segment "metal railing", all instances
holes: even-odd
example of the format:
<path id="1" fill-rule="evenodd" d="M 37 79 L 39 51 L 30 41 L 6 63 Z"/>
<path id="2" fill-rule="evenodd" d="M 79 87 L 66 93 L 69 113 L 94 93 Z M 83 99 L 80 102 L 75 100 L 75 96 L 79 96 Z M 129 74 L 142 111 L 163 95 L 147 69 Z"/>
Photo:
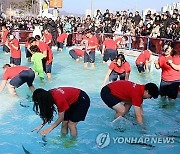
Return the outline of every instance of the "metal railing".
<path id="1" fill-rule="evenodd" d="M 143 36 L 137 36 L 127 35 L 123 35 L 108 33 L 97 33 L 99 34 L 95 34 L 99 42 L 99 45 L 103 45 L 102 44 L 105 39 L 105 35 L 119 36 L 122 37 L 126 36 L 127 38 L 127 43 L 125 47 L 126 49 L 131 50 L 141 50 L 150 49 L 153 53 L 160 54 L 161 54 L 162 49 L 165 42 L 168 41 L 172 41 L 174 44 L 174 50 L 179 53 L 180 53 L 180 41 L 178 40 L 175 41 L 171 39 L 163 38 L 155 38 Z M 73 43 L 75 44 L 79 44 L 82 40 L 82 33 L 73 33 Z"/>
<path id="2" fill-rule="evenodd" d="M 109 33 L 97 33 L 95 34 L 98 40 L 99 45 L 103 45 L 102 44 L 105 39 L 105 35 L 109 35 L 116 36 L 124 37 L 126 36 L 128 38 L 126 42 L 127 42 L 125 46 L 123 47 L 129 50 L 141 50 L 150 49 L 153 53 L 157 54 L 161 54 L 162 49 L 164 44 L 166 41 L 170 41 L 174 42 L 174 50 L 179 53 L 180 53 L 180 42 L 179 40 L 175 41 L 170 39 L 162 38 L 155 38 L 143 36 L 142 36 L 122 35 Z M 25 43 L 27 40 L 29 36 L 29 34 L 32 34 L 32 31 L 20 30 L 15 30 L 11 32 L 16 36 L 20 43 Z M 72 44 L 78 44 L 81 42 L 83 38 L 83 34 L 81 33 L 73 33 L 72 36 Z"/>

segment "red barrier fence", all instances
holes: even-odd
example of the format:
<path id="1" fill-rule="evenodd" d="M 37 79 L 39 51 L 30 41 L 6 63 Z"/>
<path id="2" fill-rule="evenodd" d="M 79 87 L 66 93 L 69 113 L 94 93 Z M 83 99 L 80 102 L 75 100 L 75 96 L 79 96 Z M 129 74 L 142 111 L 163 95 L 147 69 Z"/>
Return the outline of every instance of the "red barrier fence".
<path id="1" fill-rule="evenodd" d="M 141 36 L 137 36 L 123 35 L 118 35 L 122 37 L 125 36 L 128 38 L 127 45 L 125 47 L 130 50 L 143 50 L 148 49 L 153 50 L 151 51 L 157 54 L 160 54 L 162 50 L 163 46 L 166 41 L 172 41 L 174 44 L 174 50 L 180 54 L 180 40 L 174 41 L 170 39 L 160 38 L 153 38 Z M 82 34 L 80 33 L 73 33 L 73 43 L 75 44 L 79 44 L 81 42 L 82 38 Z M 95 34 L 99 41 L 100 46 L 101 45 L 105 38 L 104 36 L 107 35 L 103 33 L 98 33 L 100 34 Z M 115 36 L 117 35 L 112 34 L 111 35 Z M 111 34 L 108 34 L 109 35 Z"/>
<path id="2" fill-rule="evenodd" d="M 128 39 L 127 43 L 125 47 L 126 49 L 133 50 L 142 50 L 149 49 L 153 51 L 154 53 L 159 54 L 161 53 L 163 46 L 166 41 L 173 41 L 174 43 L 174 50 L 180 54 L 180 40 L 174 41 L 170 39 L 158 38 L 154 38 L 139 36 L 121 35 L 117 35 L 122 37 L 126 36 Z M 18 38 L 20 43 L 24 43 L 28 40 L 27 39 L 32 32 L 33 31 L 29 31 L 19 30 L 17 31 L 13 31 L 12 33 Z M 72 39 L 72 43 L 75 44 L 79 44 L 82 40 L 82 33 L 73 33 Z M 102 33 L 98 33 L 96 34 L 95 34 L 98 39 L 99 43 L 99 45 L 102 45 L 103 41 L 104 41 L 105 37 L 106 34 Z M 110 34 L 114 36 L 116 35 L 112 34 Z"/>

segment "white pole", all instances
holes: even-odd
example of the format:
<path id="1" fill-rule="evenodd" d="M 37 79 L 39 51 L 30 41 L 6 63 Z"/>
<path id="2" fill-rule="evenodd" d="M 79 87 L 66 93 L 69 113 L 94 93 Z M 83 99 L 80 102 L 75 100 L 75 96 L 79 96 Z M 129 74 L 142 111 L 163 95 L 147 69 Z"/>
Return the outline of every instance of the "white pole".
<path id="1" fill-rule="evenodd" d="M 93 18 L 93 0 L 91 0 L 91 18 Z"/>
<path id="2" fill-rule="evenodd" d="M 1 12 L 2 10 L 2 2 L 1 4 Z"/>
<path id="3" fill-rule="evenodd" d="M 39 15 L 42 16 L 42 0 L 39 0 Z"/>
<path id="4" fill-rule="evenodd" d="M 33 0 L 30 2 L 32 2 L 31 6 L 32 4 L 31 10 L 32 8 L 31 12 L 32 10 L 32 16 L 34 16 L 33 12 L 34 14 L 33 9 Z"/>
<path id="5" fill-rule="evenodd" d="M 12 11 L 11 6 L 11 2 L 10 5 L 10 21 L 11 19 L 11 15 Z"/>

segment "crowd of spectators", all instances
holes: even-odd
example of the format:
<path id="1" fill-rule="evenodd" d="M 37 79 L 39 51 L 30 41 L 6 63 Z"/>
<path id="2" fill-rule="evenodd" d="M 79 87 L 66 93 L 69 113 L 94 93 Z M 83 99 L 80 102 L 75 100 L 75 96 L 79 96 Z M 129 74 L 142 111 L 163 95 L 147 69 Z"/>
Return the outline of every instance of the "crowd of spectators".
<path id="1" fill-rule="evenodd" d="M 177 9 L 174 9 L 172 15 L 167 11 L 160 14 L 156 13 L 152 14 L 149 10 L 144 18 L 143 18 L 138 11 L 134 13 L 126 11 L 121 11 L 123 12 L 118 11 L 113 14 L 107 9 L 105 13 L 101 13 L 99 9 L 92 19 L 90 15 L 84 18 L 82 17 L 75 17 L 69 16 L 71 17 L 65 16 L 63 19 L 58 16 L 56 20 L 52 20 L 51 18 L 43 17 L 45 18 L 39 17 L 36 18 L 34 17 L 19 18 L 13 17 L 10 19 L 6 19 L 0 18 L 0 28 L 4 23 L 9 30 L 29 30 L 33 31 L 35 25 L 39 25 L 42 31 L 44 29 L 49 29 L 51 33 L 57 34 L 57 32 L 61 33 L 65 30 L 71 33 L 78 32 L 82 32 L 86 29 L 90 29 L 92 32 L 99 33 L 113 33 L 121 35 L 144 36 L 156 38 L 166 38 L 176 40 L 180 40 L 180 16 Z"/>

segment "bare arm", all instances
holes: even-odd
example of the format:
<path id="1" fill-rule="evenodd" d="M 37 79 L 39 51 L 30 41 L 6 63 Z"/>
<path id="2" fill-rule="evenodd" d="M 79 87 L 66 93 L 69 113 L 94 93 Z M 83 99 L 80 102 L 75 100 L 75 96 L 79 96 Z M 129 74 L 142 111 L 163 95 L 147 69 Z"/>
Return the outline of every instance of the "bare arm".
<path id="1" fill-rule="evenodd" d="M 49 133 L 55 128 L 63 121 L 64 117 L 64 112 L 60 112 L 59 114 L 58 112 L 58 119 L 48 128 L 42 131 L 41 134 L 42 135 L 44 136 Z"/>
<path id="2" fill-rule="evenodd" d="M 129 74 L 131 73 L 125 73 L 125 80 L 129 80 Z"/>
<path id="3" fill-rule="evenodd" d="M 141 113 L 143 117 L 144 113 L 142 105 L 141 105 L 140 109 L 141 107 Z"/>
<path id="4" fill-rule="evenodd" d="M 145 68 L 147 72 L 149 72 L 149 68 L 148 67 L 149 61 L 147 59 L 145 62 Z"/>
<path id="5" fill-rule="evenodd" d="M 104 55 L 105 47 L 105 45 L 103 45 L 102 50 L 102 55 Z"/>
<path id="6" fill-rule="evenodd" d="M 46 58 L 47 56 L 47 51 L 45 50 L 44 52 L 43 50 L 43 54 Z"/>
<path id="7" fill-rule="evenodd" d="M 88 46 L 88 48 L 87 49 L 89 50 L 98 48 L 97 47 L 97 45 L 93 46 Z"/>
<path id="8" fill-rule="evenodd" d="M 111 74 L 112 70 L 110 69 L 108 69 L 108 71 L 105 76 L 102 87 L 105 86 L 106 83 L 108 79 L 110 74 Z"/>
<path id="9" fill-rule="evenodd" d="M 156 69 L 160 69 L 160 64 L 159 66 L 158 60 L 155 60 L 154 62 Z"/>
<path id="10" fill-rule="evenodd" d="M 47 122 L 48 121 L 44 121 L 41 125 L 32 130 L 31 132 L 36 131 L 37 131 L 37 133 L 44 127 Z"/>
<path id="11" fill-rule="evenodd" d="M 180 71 L 180 65 L 177 65 L 172 62 L 172 60 L 168 60 L 168 62 L 172 68 L 178 71 Z"/>
<path id="12" fill-rule="evenodd" d="M 20 47 L 17 47 L 13 44 L 10 45 L 16 50 L 20 49 L 18 48 Z"/>
<path id="13" fill-rule="evenodd" d="M 141 107 L 134 106 L 134 109 L 136 117 L 137 122 L 141 125 L 143 125 L 143 118 L 142 111 Z"/>
<path id="14" fill-rule="evenodd" d="M 6 85 L 7 81 L 8 80 L 2 80 L 0 87 L 0 91 L 1 93 L 4 89 Z"/>
<path id="15" fill-rule="evenodd" d="M 64 41 L 64 46 L 68 45 L 67 44 L 67 37 Z"/>
<path id="16" fill-rule="evenodd" d="M 49 45 L 52 41 L 50 40 L 45 44 Z"/>

